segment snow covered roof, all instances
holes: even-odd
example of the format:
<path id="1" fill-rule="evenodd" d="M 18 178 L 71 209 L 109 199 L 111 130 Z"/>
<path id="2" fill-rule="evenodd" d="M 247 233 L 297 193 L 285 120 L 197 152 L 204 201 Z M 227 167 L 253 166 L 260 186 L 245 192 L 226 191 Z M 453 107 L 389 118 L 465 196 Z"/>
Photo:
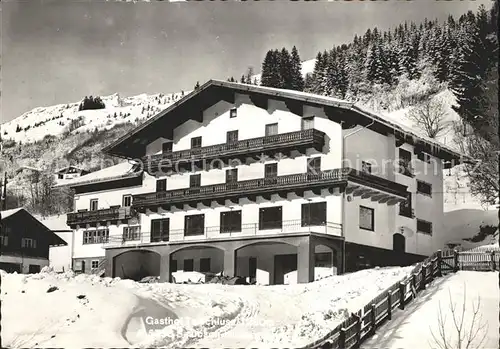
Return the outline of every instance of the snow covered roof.
<path id="1" fill-rule="evenodd" d="M 373 126 L 395 134 L 406 142 L 418 143 L 426 151 L 431 152 L 445 160 L 462 159 L 461 155 L 445 145 L 418 134 L 412 129 L 375 113 L 367 110 L 353 103 L 335 98 L 298 91 L 216 80 L 209 81 L 171 105 L 163 111 L 148 120 L 101 150 L 113 155 L 128 158 L 140 157 L 144 155 L 145 144 L 158 138 L 171 128 L 185 121 L 187 115 L 196 115 L 197 111 L 205 109 L 214 104 L 215 101 L 223 99 L 229 101 L 234 100 L 234 93 L 250 93 L 260 98 L 270 98 L 283 100 L 287 103 L 297 101 L 300 107 L 304 104 L 319 107 L 327 107 L 336 109 L 332 116 L 336 122 L 344 122 L 348 124 L 377 124 Z M 167 118 L 163 119 L 167 114 L 171 114 Z"/>
<path id="2" fill-rule="evenodd" d="M 8 210 L 0 211 L 1 217 L 1 219 L 5 219 L 10 216 L 24 209 L 23 207 L 19 207 L 21 208 L 17 208 Z"/>
<path id="3" fill-rule="evenodd" d="M 116 165 L 75 178 L 56 185 L 55 184 L 54 188 L 65 187 L 75 187 L 94 183 L 112 181 L 121 179 L 137 177 L 142 175 L 142 171 L 139 166 L 135 163 L 123 162 Z"/>
<path id="4" fill-rule="evenodd" d="M 64 214 L 65 215 L 52 216 L 43 218 L 41 217 L 37 217 L 41 222 L 43 224 L 47 227 L 54 232 L 72 232 L 72 230 L 66 223 L 66 215 Z"/>

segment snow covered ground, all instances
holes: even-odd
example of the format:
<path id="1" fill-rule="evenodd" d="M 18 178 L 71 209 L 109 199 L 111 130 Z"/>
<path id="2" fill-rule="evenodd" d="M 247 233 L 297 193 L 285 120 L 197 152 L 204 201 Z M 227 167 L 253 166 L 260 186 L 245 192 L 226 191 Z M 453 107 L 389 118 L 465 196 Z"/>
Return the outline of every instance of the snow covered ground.
<path id="1" fill-rule="evenodd" d="M 70 272 L 59 274 L 44 271 L 40 274 L 24 275 L 2 273 L 2 338 L 4 346 L 13 348 L 39 346 L 44 347 L 149 347 L 164 346 L 172 348 L 181 346 L 200 347 L 237 347 L 249 346 L 272 347 L 294 347 L 307 344 L 324 335 L 348 316 L 350 312 L 358 310 L 378 294 L 411 271 L 411 267 L 366 270 L 341 276 L 332 276 L 313 283 L 288 286 L 233 286 L 214 284 L 194 285 L 162 283 L 154 284 L 142 284 L 131 281 L 84 275 L 75 276 Z M 46 292 L 52 287 L 58 287 L 52 292 Z"/>
<path id="2" fill-rule="evenodd" d="M 460 347 L 457 343 L 457 334 L 450 305 L 455 304 L 457 324 L 463 319 L 462 337 L 467 337 L 473 318 L 473 306 L 480 298 L 478 317 L 482 317 L 481 321 L 477 319 L 475 328 L 480 328 L 475 340 L 469 348 L 495 349 L 499 347 L 499 324 L 498 309 L 500 297 L 498 291 L 499 272 L 460 271 L 455 274 L 436 279 L 424 292 L 403 311 L 397 310 L 392 316 L 392 320 L 378 329 L 376 335 L 368 339 L 361 347 L 366 349 L 375 348 L 393 349 L 406 348 L 444 348 L 444 346 L 438 346 L 433 338 L 433 333 L 441 344 L 443 341 L 439 334 L 438 312 L 441 306 L 442 317 L 445 321 L 442 327 L 448 340 L 448 348 L 466 348 L 464 341 Z M 478 342 L 485 336 L 483 346 L 477 346 Z M 462 309 L 465 303 L 465 312 L 463 317 Z"/>

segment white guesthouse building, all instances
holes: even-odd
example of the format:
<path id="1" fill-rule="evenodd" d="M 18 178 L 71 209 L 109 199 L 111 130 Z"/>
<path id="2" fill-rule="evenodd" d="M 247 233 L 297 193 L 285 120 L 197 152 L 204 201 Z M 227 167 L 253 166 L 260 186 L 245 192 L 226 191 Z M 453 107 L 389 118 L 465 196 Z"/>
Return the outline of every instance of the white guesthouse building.
<path id="1" fill-rule="evenodd" d="M 443 230 L 443 169 L 459 164 L 460 155 L 344 101 L 300 92 L 211 80 L 104 149 L 107 154 L 127 159 L 124 163 L 74 179 L 66 184 L 75 189 L 75 212 L 68 214 L 68 224 L 74 229 L 73 266 L 75 270 L 103 272 L 107 275 L 137 279 L 153 274 L 168 282 L 173 271 L 223 272 L 227 275 L 248 277 L 261 284 L 274 284 L 312 281 L 317 267 L 340 273 L 370 266 L 412 263 L 434 252 L 442 243 L 440 234 Z"/>

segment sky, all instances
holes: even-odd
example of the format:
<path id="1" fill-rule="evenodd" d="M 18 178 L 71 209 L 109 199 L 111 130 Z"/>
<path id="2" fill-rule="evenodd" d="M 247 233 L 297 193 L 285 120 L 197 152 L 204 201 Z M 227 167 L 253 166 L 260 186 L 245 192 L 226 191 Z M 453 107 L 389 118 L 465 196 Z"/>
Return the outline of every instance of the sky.
<path id="1" fill-rule="evenodd" d="M 264 54 L 270 49 L 297 46 L 302 60 L 313 59 L 317 52 L 351 41 L 355 34 L 361 35 L 369 28 L 389 29 L 406 20 L 419 22 L 425 18 L 444 20 L 450 14 L 457 16 L 470 10 L 475 11 L 481 3 L 490 9 L 492 0 L 443 1 L 435 0 L 420 0 L 305 2 L 292 2 L 285 0 L 252 2 L 223 2 L 219 1 L 127 3 L 80 0 L 9 0 L 0 3 L 1 77 L 0 122 L 6 122 L 36 107 L 80 101 L 86 95 L 109 95 L 117 92 L 124 97 L 145 93 L 169 93 L 192 89 L 196 82 L 203 83 L 210 79 L 226 79 L 231 76 L 238 78 L 251 66 L 259 73 Z"/>

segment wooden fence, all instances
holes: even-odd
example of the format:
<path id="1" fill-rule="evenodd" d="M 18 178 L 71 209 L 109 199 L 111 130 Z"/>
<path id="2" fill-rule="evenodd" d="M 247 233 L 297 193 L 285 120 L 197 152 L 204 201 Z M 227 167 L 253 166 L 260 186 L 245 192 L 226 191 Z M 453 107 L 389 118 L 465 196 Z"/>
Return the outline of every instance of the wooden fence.
<path id="1" fill-rule="evenodd" d="M 391 286 L 358 311 L 354 313 L 347 319 L 322 338 L 304 347 L 304 348 L 339 349 L 345 349 L 358 348 L 362 342 L 375 333 L 376 328 L 380 327 L 385 321 L 391 320 L 393 311 L 397 308 L 402 309 L 414 299 L 415 299 L 419 292 L 425 289 L 427 284 L 446 273 L 455 272 L 459 270 L 498 270 L 500 253 L 488 253 L 445 251 L 438 251 L 415 267 L 409 275 Z"/>

